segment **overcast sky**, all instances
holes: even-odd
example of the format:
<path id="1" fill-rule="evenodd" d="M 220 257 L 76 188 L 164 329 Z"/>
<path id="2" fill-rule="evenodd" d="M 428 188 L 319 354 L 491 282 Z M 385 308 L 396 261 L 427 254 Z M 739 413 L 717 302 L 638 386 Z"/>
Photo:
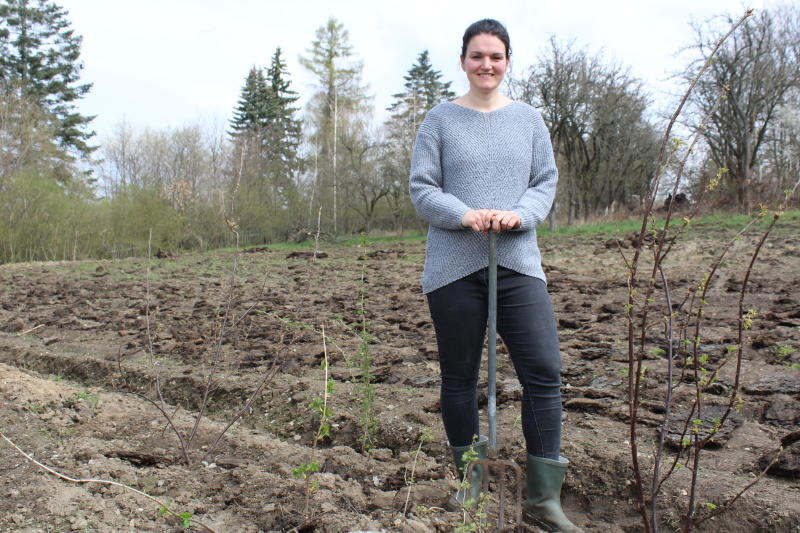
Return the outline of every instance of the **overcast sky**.
<path id="1" fill-rule="evenodd" d="M 299 65 L 298 56 L 305 54 L 318 28 L 333 15 L 349 30 L 353 50 L 364 63 L 363 80 L 368 83 L 378 118 L 383 118 L 392 94 L 402 90 L 403 77 L 422 50 L 429 49 L 432 63 L 459 95 L 468 88 L 458 63 L 461 36 L 468 24 L 488 16 L 502 21 L 509 30 L 513 52 L 512 69 L 518 73 L 526 70 L 552 34 L 563 41 L 568 39 L 630 67 L 633 74 L 644 81 L 658 102 L 667 102 L 663 95 L 669 88 L 665 80 L 687 61 L 676 53 L 693 39 L 689 21 L 701 21 L 721 13 L 742 14 L 745 4 L 738 0 L 547 0 L 485 1 L 391 0 L 385 1 L 279 0 L 139 0 L 123 2 L 108 0 L 55 0 L 67 9 L 72 27 L 83 36 L 83 80 L 95 84 L 80 104 L 81 113 L 98 116 L 93 124 L 101 142 L 123 119 L 136 127 L 168 128 L 194 123 L 227 122 L 251 65 L 267 66 L 276 47 L 282 47 L 294 89 L 304 97 L 311 93 L 313 80 Z M 770 0 L 753 0 L 746 5 L 759 9 L 771 4 Z"/>

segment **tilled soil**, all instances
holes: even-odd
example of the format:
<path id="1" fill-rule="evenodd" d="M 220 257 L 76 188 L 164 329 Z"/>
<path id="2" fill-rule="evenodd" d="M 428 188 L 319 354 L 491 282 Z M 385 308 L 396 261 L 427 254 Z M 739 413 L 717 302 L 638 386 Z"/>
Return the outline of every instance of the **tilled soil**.
<path id="1" fill-rule="evenodd" d="M 294 531 L 452 531 L 465 523 L 464 513 L 446 511 L 443 504 L 456 485 L 438 412 L 438 369 L 434 333 L 419 286 L 424 250 L 423 243 L 382 243 L 364 250 L 357 246 L 326 246 L 326 258 L 274 249 L 242 253 L 191 254 L 162 259 L 2 265 L 0 273 L 0 431 L 36 459 L 70 477 L 112 480 L 137 488 L 221 532 Z M 627 275 L 620 252 L 632 257 L 631 240 L 608 237 L 541 237 L 541 245 L 562 341 L 564 415 L 562 452 L 571 462 L 563 493 L 564 508 L 587 532 L 641 531 L 631 461 L 627 390 Z M 722 515 L 704 523 L 699 530 L 800 532 L 800 295 L 800 244 L 796 219 L 780 225 L 761 251 L 745 290 L 744 308 L 757 310 L 743 350 L 742 402 L 701 456 L 696 502 L 701 516 L 751 483 L 783 441 L 786 451 L 774 468 Z M 182 531 L 181 519 L 163 513 L 148 499 L 112 485 L 68 482 L 42 471 L 4 441 L 0 442 L 0 531 Z M 699 346 L 705 369 L 720 368 L 717 382 L 705 391 L 701 427 L 713 426 L 734 382 L 735 358 L 727 347 L 736 343 L 739 290 L 757 234 L 739 239 L 710 282 Z M 657 429 L 663 421 L 667 373 L 663 332 L 664 293 L 654 294 L 652 327 L 648 330 L 639 435 L 639 459 L 647 471 L 653 463 Z M 713 258 L 733 232 L 702 226 L 679 238 L 665 265 L 674 309 L 700 284 Z M 519 412 L 522 393 L 504 348 L 499 342 L 498 395 L 499 456 L 525 464 Z M 688 503 L 691 471 L 683 466 L 664 484 L 661 496 L 663 530 L 676 530 Z M 662 472 L 673 463 L 689 412 L 696 388 L 689 382 L 676 388 Z M 158 409 L 168 412 L 184 438 L 191 434 L 213 359 L 218 359 L 210 397 L 185 462 L 178 439 Z M 217 436 L 263 382 L 263 392 L 215 446 Z M 328 401 L 330 433 L 313 445 L 320 426 L 318 405 Z M 362 383 L 364 355 L 369 355 L 374 400 Z M 676 356 L 675 375 L 694 376 L 694 366 Z M 304 481 L 297 468 L 314 461 L 320 470 Z M 650 278 L 650 250 L 644 248 L 641 278 Z M 325 371 L 334 385 L 326 396 Z M 365 440 L 365 420 L 375 429 Z M 218 345 L 218 333 L 223 324 L 227 333 Z M 487 382 L 480 382 L 482 406 Z"/>

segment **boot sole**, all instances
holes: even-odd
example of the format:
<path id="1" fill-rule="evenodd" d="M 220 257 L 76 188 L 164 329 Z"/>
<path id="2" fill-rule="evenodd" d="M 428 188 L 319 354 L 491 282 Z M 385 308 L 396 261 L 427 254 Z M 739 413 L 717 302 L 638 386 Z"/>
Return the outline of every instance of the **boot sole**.
<path id="1" fill-rule="evenodd" d="M 528 523 L 536 526 L 550 533 L 558 533 L 559 529 L 555 527 L 549 522 L 527 511 L 523 511 L 523 520 Z"/>
<path id="2" fill-rule="evenodd" d="M 538 516 L 533 514 L 528 511 L 523 511 L 523 521 L 529 524 L 534 525 L 550 533 L 559 533 L 563 531 L 548 521 Z M 582 529 L 578 528 L 578 531 L 583 531 Z"/>

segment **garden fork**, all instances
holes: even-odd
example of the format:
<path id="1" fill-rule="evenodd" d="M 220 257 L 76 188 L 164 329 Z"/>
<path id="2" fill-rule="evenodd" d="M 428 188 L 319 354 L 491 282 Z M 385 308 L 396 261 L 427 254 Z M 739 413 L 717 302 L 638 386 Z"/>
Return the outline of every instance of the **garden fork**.
<path id="1" fill-rule="evenodd" d="M 521 469 L 514 461 L 497 458 L 496 415 L 496 330 L 497 308 L 497 232 L 489 231 L 489 273 L 488 302 L 488 404 L 487 408 L 489 437 L 488 448 L 488 458 L 472 462 L 469 468 L 473 468 L 477 465 L 484 465 L 483 485 L 482 490 L 484 494 L 488 493 L 488 482 L 492 469 L 497 470 L 498 531 L 505 531 L 515 528 L 522 523 L 522 474 Z M 507 525 L 505 516 L 507 501 L 506 488 L 506 480 L 509 470 L 516 481 L 516 496 L 513 507 L 514 515 L 514 521 L 512 525 Z"/>

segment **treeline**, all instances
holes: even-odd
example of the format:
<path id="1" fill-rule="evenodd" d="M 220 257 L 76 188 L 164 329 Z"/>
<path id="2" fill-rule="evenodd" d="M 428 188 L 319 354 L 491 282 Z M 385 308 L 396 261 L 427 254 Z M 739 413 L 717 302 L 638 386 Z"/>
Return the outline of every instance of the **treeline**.
<path id="1" fill-rule="evenodd" d="M 123 122 L 97 146 L 92 144 L 91 118 L 78 114 L 73 103 L 91 88 L 80 82 L 80 38 L 70 31 L 65 12 L 52 3 L 0 2 L 0 262 L 137 255 L 153 250 L 199 249 L 306 239 L 320 231 L 324 239 L 364 231 L 400 232 L 423 228 L 408 199 L 407 180 L 416 129 L 430 108 L 456 96 L 423 50 L 401 78 L 386 120 L 376 124 L 368 85 L 362 79 L 363 64 L 351 46 L 346 28 L 333 17 L 318 29 L 308 49 L 300 57 L 301 66 L 315 76 L 315 90 L 301 110 L 281 48 L 276 49 L 267 65 L 253 67 L 245 76 L 238 102 L 226 124 L 196 124 L 168 130 L 136 129 Z M 727 168 L 711 199 L 717 206 L 744 211 L 779 195 L 797 179 L 800 148 L 800 7 L 788 5 L 757 13 L 723 48 L 690 102 L 686 131 L 701 130 L 708 146 L 691 157 L 689 196 L 698 197 L 708 181 Z M 550 130 L 561 178 L 554 217 L 566 224 L 613 212 L 637 209 L 651 182 L 664 118 L 655 115 L 646 87 L 625 68 L 585 49 L 553 38 L 542 50 L 535 63 L 507 82 L 507 93 L 540 109 Z M 731 19 L 726 15 L 695 27 L 694 58 L 684 73 L 687 82 L 712 51 L 717 35 Z M 672 147 L 677 153 L 686 148 L 676 139 Z"/>

